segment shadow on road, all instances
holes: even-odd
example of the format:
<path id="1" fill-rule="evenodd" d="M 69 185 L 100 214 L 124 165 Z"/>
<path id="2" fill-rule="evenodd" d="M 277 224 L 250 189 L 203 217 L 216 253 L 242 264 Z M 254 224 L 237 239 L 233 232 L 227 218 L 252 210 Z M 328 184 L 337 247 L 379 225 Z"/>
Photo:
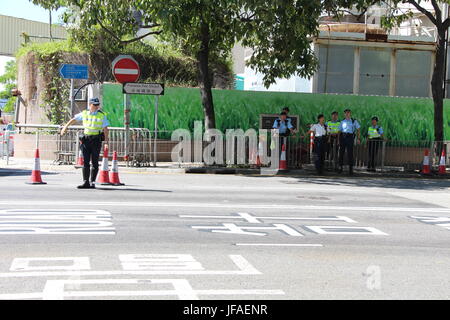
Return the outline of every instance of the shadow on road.
<path id="1" fill-rule="evenodd" d="M 31 170 L 19 169 L 0 169 L 0 177 L 3 176 L 31 176 Z M 58 173 L 52 172 L 47 172 L 41 171 L 41 175 L 55 175 Z"/>
<path id="2" fill-rule="evenodd" d="M 409 190 L 440 190 L 450 188 L 450 180 L 432 180 L 412 179 L 373 178 L 355 178 L 341 177 L 343 178 L 335 177 L 331 178 L 321 177 L 306 177 L 304 178 L 296 178 L 297 181 L 283 181 L 287 184 L 295 184 L 299 183 L 320 185 L 327 186 L 340 186 L 363 187 L 386 188 L 391 188 Z"/>
<path id="3" fill-rule="evenodd" d="M 127 191 L 146 192 L 157 192 L 170 193 L 173 191 L 168 190 L 164 190 L 146 189 L 132 188 L 128 188 L 123 186 L 111 187 L 98 187 L 97 185 L 96 190 L 109 191 Z"/>

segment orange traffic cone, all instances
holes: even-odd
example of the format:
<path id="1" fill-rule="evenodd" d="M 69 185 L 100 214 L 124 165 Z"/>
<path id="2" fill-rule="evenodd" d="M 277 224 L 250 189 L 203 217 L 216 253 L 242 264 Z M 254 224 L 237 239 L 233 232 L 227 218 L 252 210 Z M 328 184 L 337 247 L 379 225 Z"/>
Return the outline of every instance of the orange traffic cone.
<path id="1" fill-rule="evenodd" d="M 256 165 L 257 167 L 261 167 L 261 165 L 262 165 L 260 156 L 263 154 L 263 147 L 261 141 L 260 143 L 259 141 L 258 146 L 256 157 Z"/>
<path id="2" fill-rule="evenodd" d="M 283 142 L 281 155 L 280 159 L 279 168 L 280 171 L 288 170 L 287 166 L 286 155 L 286 148 L 284 143 Z"/>
<path id="3" fill-rule="evenodd" d="M 81 150 L 80 150 L 78 155 L 77 160 L 75 167 L 78 168 L 84 167 L 84 158 Z"/>
<path id="4" fill-rule="evenodd" d="M 102 165 L 99 173 L 99 177 L 97 181 L 99 184 L 104 185 L 109 185 L 111 184 L 109 179 L 108 172 L 109 172 L 108 157 L 109 151 L 108 153 L 108 149 L 105 145 L 104 152 L 102 161 Z"/>
<path id="5" fill-rule="evenodd" d="M 41 175 L 40 162 L 39 149 L 36 149 L 35 153 L 35 157 L 34 168 L 32 171 L 31 179 L 29 180 L 31 181 L 26 184 L 34 184 L 32 185 L 39 184 L 46 184 L 46 183 L 42 181 Z"/>
<path id="6" fill-rule="evenodd" d="M 438 174 L 443 175 L 447 174 L 446 173 L 446 165 L 445 152 L 443 149 L 441 155 L 440 160 Z"/>
<path id="7" fill-rule="evenodd" d="M 425 149 L 424 156 L 423 165 L 422 174 L 427 174 L 427 175 L 431 173 L 430 169 L 429 158 L 429 150 L 427 149 Z"/>
<path id="8" fill-rule="evenodd" d="M 115 150 L 113 153 L 112 166 L 112 168 L 110 174 L 110 183 L 114 185 L 115 186 L 121 186 L 125 184 L 123 183 L 121 183 L 119 178 L 118 167 L 117 153 Z"/>

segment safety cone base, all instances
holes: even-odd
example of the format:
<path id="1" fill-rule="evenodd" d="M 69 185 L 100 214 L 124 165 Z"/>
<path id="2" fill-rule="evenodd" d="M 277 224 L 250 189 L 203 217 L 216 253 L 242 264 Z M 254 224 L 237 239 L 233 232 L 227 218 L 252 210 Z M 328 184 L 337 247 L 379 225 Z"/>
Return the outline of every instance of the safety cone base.
<path id="1" fill-rule="evenodd" d="M 26 184 L 33 185 L 45 185 L 48 183 L 44 182 L 26 182 Z"/>

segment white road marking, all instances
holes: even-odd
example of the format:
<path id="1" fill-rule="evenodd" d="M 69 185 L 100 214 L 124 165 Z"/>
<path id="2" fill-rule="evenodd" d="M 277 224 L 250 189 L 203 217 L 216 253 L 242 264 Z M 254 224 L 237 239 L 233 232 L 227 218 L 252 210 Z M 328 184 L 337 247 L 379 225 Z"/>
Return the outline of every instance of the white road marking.
<path id="1" fill-rule="evenodd" d="M 272 223 L 273 227 L 258 227 L 238 226 L 232 223 L 223 223 L 222 226 L 190 226 L 194 229 L 203 229 L 208 230 L 213 233 L 222 233 L 233 234 L 248 235 L 261 236 L 265 236 L 268 234 L 264 232 L 249 232 L 244 230 L 278 230 L 283 232 L 291 236 L 298 237 L 304 236 L 296 230 L 287 225 L 283 224 L 273 224 Z"/>
<path id="2" fill-rule="evenodd" d="M 65 282 L 61 284 L 92 284 L 94 280 L 82 280 L 75 282 L 69 282 L 66 280 L 51 280 L 47 282 L 46 291 L 33 293 L 5 294 L 0 294 L 0 300 L 6 300 L 42 299 L 49 300 L 61 300 L 65 298 L 112 297 L 140 297 L 155 296 L 159 297 L 166 296 L 177 296 L 181 300 L 199 300 L 198 296 L 216 296 L 229 295 L 233 296 L 238 295 L 258 296 L 271 295 L 285 295 L 284 290 L 250 289 L 208 289 L 196 290 L 192 288 L 187 280 L 183 279 L 149 279 L 146 281 L 156 281 L 153 283 L 163 283 L 171 281 L 174 286 L 174 290 L 119 291 L 63 291 L 60 281 Z M 143 280 L 127 279 L 120 281 L 122 279 L 107 279 L 112 281 L 108 284 L 133 284 Z M 84 283 L 80 283 L 80 281 L 85 281 Z M 59 281 L 54 283 L 51 281 Z M 55 290 L 53 293 L 51 290 Z"/>
<path id="3" fill-rule="evenodd" d="M 282 243 L 237 243 L 234 245 L 239 246 L 275 246 L 284 247 L 282 246 L 291 247 L 323 247 L 323 245 L 321 244 L 302 244 Z"/>
<path id="4" fill-rule="evenodd" d="M 260 203 L 249 204 L 227 203 L 229 204 L 219 203 L 195 203 L 191 202 L 187 203 L 153 202 L 103 202 L 67 201 L 35 201 L 31 200 L 26 202 L 26 205 L 31 206 L 49 206 L 54 207 L 58 205 L 65 206 L 90 207 L 171 207 L 194 208 L 234 208 L 257 209 L 273 209 L 278 211 L 291 209 L 306 210 L 308 211 L 315 210 L 321 211 L 326 210 L 334 212 L 339 211 L 378 211 L 387 212 L 391 211 L 404 212 L 413 212 L 446 213 L 450 213 L 450 208 L 445 208 L 397 207 L 361 207 L 339 206 L 323 206 L 301 205 L 271 204 L 258 204 Z M 17 201 L 0 201 L 0 205 L 5 206 L 17 206 Z"/>
<path id="5" fill-rule="evenodd" d="M 442 227 L 446 229 L 450 230 L 450 217 L 446 217 L 422 216 L 411 216 L 409 217 L 417 220 L 419 220 L 418 221 L 426 224 L 430 224 Z"/>
<path id="6" fill-rule="evenodd" d="M 111 214 L 103 210 L 71 210 L 65 209 L 61 210 L 55 209 L 14 209 L 10 210 L 0 210 L 0 235 L 51 234 L 96 234 L 115 235 L 115 228 L 113 227 Z"/>
<path id="7" fill-rule="evenodd" d="M 344 216 L 338 216 L 316 217 L 285 217 L 263 216 L 254 216 L 248 213 L 236 213 L 236 215 L 229 215 L 225 216 L 221 215 L 179 215 L 180 218 L 213 219 L 242 219 L 249 223 L 265 223 L 259 220 L 293 220 L 326 221 L 341 221 L 351 223 L 357 223 L 354 220 Z"/>
<path id="8" fill-rule="evenodd" d="M 14 259 L 10 268 L 10 271 L 22 271 L 20 272 L 29 271 L 38 271 L 61 270 L 91 270 L 89 259 L 88 257 L 38 257 L 34 257 L 32 258 L 16 258 Z M 73 263 L 70 265 L 32 265 L 33 263 L 40 262 L 40 263 L 44 262 L 55 262 L 57 261 L 70 261 Z"/>
<path id="9" fill-rule="evenodd" d="M 345 235 L 389 235 L 375 228 L 371 227 L 358 227 L 338 226 L 303 226 L 306 228 L 318 234 L 322 234 Z"/>
<path id="10" fill-rule="evenodd" d="M 111 270 L 97 271 L 46 271 L 24 272 L 18 272 L 0 273 L 0 278 L 34 277 L 73 276 L 79 277 L 86 276 L 112 276 L 135 275 L 259 275 L 262 273 L 254 267 L 241 255 L 229 255 L 229 257 L 236 266 L 238 270 L 129 270 L 115 271 Z"/>
<path id="11" fill-rule="evenodd" d="M 195 260 L 193 256 L 188 254 L 128 254 L 124 255 L 119 255 L 119 258 L 122 264 L 122 268 L 125 270 L 190 270 L 192 271 L 205 270 L 199 262 Z"/>

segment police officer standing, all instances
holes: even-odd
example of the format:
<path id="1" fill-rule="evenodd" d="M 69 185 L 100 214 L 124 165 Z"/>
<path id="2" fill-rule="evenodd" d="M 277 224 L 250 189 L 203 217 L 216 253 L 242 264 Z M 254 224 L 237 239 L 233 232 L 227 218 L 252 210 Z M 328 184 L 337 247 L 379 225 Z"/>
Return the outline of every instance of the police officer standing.
<path id="1" fill-rule="evenodd" d="M 369 154 L 368 167 L 367 171 L 371 171 L 375 172 L 375 165 L 376 159 L 378 152 L 383 140 L 384 132 L 382 127 L 378 125 L 378 119 L 376 116 L 371 118 L 372 124 L 368 129 L 368 152 Z"/>
<path id="2" fill-rule="evenodd" d="M 286 155 L 290 154 L 289 153 L 288 148 L 287 138 L 292 134 L 295 132 L 295 128 L 293 126 L 291 122 L 287 117 L 287 115 L 285 111 L 281 112 L 279 118 L 275 120 L 273 125 L 272 128 L 274 129 L 278 129 L 279 143 L 279 148 L 280 154 L 281 156 L 282 148 L 283 143 L 285 146 Z M 271 147 L 273 146 L 273 142 L 272 140 Z"/>
<path id="3" fill-rule="evenodd" d="M 315 161 L 315 166 L 318 174 L 321 175 L 323 174 L 324 163 L 325 153 L 327 141 L 327 131 L 325 123 L 325 119 L 323 114 L 318 115 L 318 123 L 312 125 L 308 133 L 314 132 L 314 150 L 316 158 Z"/>
<path id="4" fill-rule="evenodd" d="M 341 122 L 338 119 L 338 113 L 337 111 L 333 111 L 331 115 L 332 119 L 326 123 L 327 128 L 328 142 L 328 157 L 330 161 L 332 161 L 335 170 L 337 170 L 338 162 L 338 153 L 339 141 L 338 137 L 339 131 L 339 127 Z"/>
<path id="5" fill-rule="evenodd" d="M 89 108 L 78 114 L 65 125 L 61 131 L 61 135 L 65 134 L 69 126 L 78 121 L 82 121 L 84 129 L 84 133 L 80 139 L 81 145 L 81 150 L 83 154 L 84 162 L 84 166 L 82 170 L 84 183 L 77 188 L 82 189 L 95 188 L 95 183 L 99 168 L 99 157 L 102 146 L 102 141 L 105 141 L 105 146 L 107 147 L 109 140 L 108 128 L 109 124 L 106 115 L 100 108 L 100 102 L 98 98 L 94 98 L 89 100 Z M 92 171 L 90 168 L 90 162 L 92 162 Z"/>
<path id="6" fill-rule="evenodd" d="M 339 160 L 339 168 L 338 172 L 342 174 L 343 168 L 343 161 L 345 152 L 347 152 L 347 156 L 349 168 L 349 174 L 352 175 L 353 173 L 353 152 L 355 137 L 356 134 L 357 138 L 357 143 L 360 144 L 360 125 L 357 120 L 353 119 L 351 116 L 351 110 L 347 108 L 344 112 L 346 118 L 340 122 L 339 129 L 339 143 L 340 147 Z"/>

